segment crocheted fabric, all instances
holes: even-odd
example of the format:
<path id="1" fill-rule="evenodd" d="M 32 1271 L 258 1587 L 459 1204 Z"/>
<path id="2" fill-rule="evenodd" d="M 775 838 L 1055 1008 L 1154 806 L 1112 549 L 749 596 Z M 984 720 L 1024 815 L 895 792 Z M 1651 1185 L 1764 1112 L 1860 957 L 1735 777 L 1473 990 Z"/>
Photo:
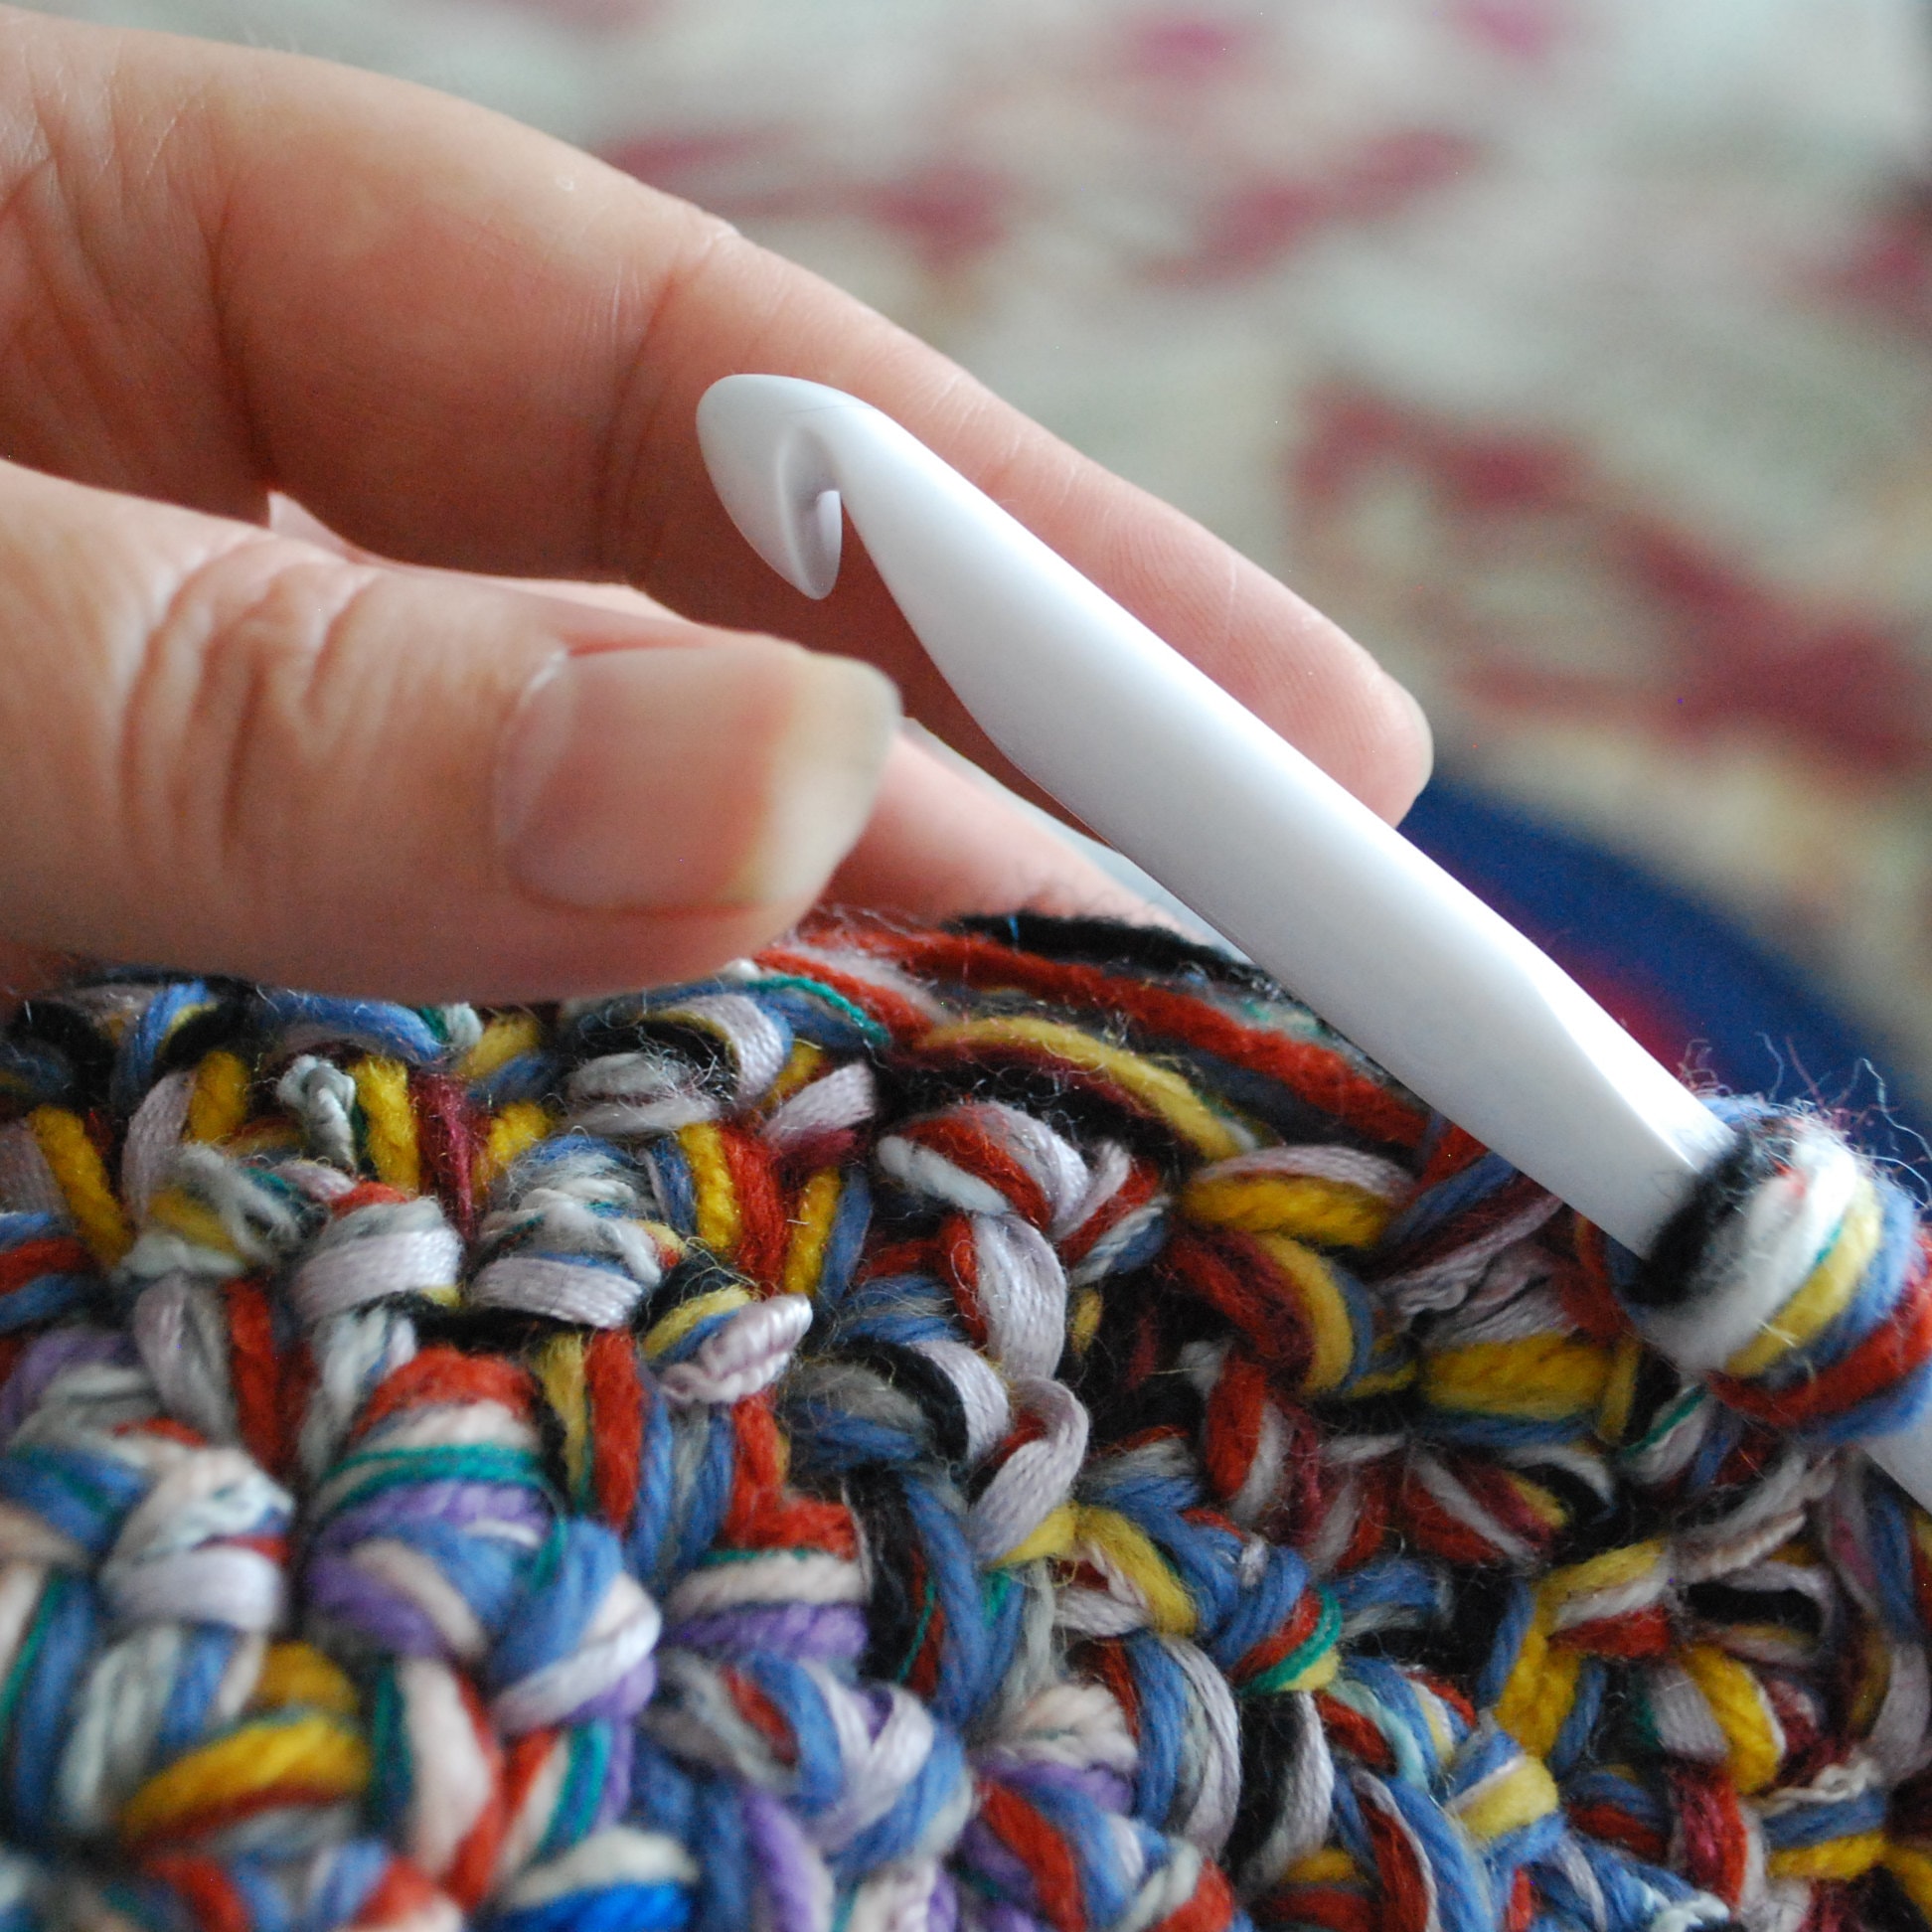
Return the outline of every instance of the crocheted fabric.
<path id="1" fill-rule="evenodd" d="M 1737 1107 L 1738 1147 L 1646 1272 L 1357 1055 L 1257 974 L 1159 934 L 1023 920 L 938 932 L 830 919 L 704 985 L 538 1013 L 405 1009 L 204 983 L 109 977 L 31 1004 L 0 1056 L 0 1925 L 333 1932 L 336 1927 L 820 1932 L 1210 1932 L 1235 1923 L 1359 1932 L 1678 1932 L 1734 1921 L 1769 1932 L 1924 1924 L 1932 1916 L 1931 1522 L 1843 1441 L 1903 1416 L 1927 1382 L 1928 1277 L 1912 1205 L 1821 1121 Z M 1710 1377 L 1690 1383 L 1637 1337 L 1628 1309 Z"/>

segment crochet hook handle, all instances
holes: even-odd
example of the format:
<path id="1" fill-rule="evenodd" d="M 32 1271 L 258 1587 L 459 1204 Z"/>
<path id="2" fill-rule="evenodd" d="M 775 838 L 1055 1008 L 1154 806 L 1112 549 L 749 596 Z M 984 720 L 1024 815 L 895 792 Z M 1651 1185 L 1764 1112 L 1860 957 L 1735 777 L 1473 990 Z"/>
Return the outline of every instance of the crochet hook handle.
<path id="1" fill-rule="evenodd" d="M 906 618 L 962 702 L 1015 766 L 1273 973 L 1331 1025 L 1450 1118 L 1640 1254 L 1729 1139 L 1728 1130 L 1536 947 L 888 417 L 840 392 L 799 380 L 746 374 L 718 382 L 699 404 L 699 435 L 714 482 L 737 527 L 768 564 L 810 597 L 827 595 L 839 569 L 841 502 Z"/>

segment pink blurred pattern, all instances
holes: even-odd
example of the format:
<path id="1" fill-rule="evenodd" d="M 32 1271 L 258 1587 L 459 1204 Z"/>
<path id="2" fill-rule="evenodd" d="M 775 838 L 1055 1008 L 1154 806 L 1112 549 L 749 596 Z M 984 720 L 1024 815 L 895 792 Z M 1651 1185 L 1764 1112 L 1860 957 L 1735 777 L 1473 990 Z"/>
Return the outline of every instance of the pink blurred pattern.
<path id="1" fill-rule="evenodd" d="M 1335 611 L 1416 687 L 1437 723 L 1444 765 L 1656 865 L 1788 948 L 1932 1081 L 1932 30 L 1919 0 L 147 0 L 138 18 L 301 44 L 462 87 L 582 143 L 657 186 L 702 202 L 906 322 L 1092 453 L 1181 503 Z M 136 18 L 114 0 L 74 0 L 68 11 Z"/>

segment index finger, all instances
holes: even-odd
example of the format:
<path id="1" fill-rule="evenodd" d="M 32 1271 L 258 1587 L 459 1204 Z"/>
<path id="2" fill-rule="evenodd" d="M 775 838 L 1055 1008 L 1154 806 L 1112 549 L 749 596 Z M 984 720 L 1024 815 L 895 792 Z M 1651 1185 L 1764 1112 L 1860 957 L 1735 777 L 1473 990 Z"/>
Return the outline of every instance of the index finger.
<path id="1" fill-rule="evenodd" d="M 746 368 L 803 376 L 851 391 L 890 413 L 1377 809 L 1397 816 L 1426 774 L 1427 732 L 1411 701 L 1339 629 L 1195 523 L 1085 460 L 876 313 L 693 209 L 528 128 L 418 87 L 290 57 L 94 29 L 0 9 L 0 453 L 68 475 L 227 514 L 258 515 L 268 489 L 283 489 L 355 541 L 392 557 L 465 569 L 627 579 L 691 616 L 872 658 L 898 679 L 911 711 L 964 750 L 991 753 L 925 661 L 875 573 L 857 563 L 825 604 L 808 605 L 766 570 L 729 527 L 705 478 L 692 424 L 698 398 L 716 377 Z"/>

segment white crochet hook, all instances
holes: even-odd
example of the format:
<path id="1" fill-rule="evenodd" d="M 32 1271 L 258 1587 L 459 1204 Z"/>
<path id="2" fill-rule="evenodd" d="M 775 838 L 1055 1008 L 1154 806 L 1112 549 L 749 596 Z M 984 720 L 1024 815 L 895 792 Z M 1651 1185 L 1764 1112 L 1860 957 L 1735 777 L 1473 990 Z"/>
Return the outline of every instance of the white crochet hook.
<path id="1" fill-rule="evenodd" d="M 698 406 L 699 437 L 714 484 L 735 525 L 766 563 L 808 597 L 828 595 L 840 565 L 842 505 L 915 634 L 990 740 L 1044 790 L 1265 967 L 1327 1022 L 1428 1102 L 1639 1255 L 1730 1141 L 1730 1131 L 1543 952 L 891 419 L 844 393 L 793 378 L 739 374 L 715 383 Z M 1871 1453 L 1932 1508 L 1932 1433 L 1874 1441 Z"/>

